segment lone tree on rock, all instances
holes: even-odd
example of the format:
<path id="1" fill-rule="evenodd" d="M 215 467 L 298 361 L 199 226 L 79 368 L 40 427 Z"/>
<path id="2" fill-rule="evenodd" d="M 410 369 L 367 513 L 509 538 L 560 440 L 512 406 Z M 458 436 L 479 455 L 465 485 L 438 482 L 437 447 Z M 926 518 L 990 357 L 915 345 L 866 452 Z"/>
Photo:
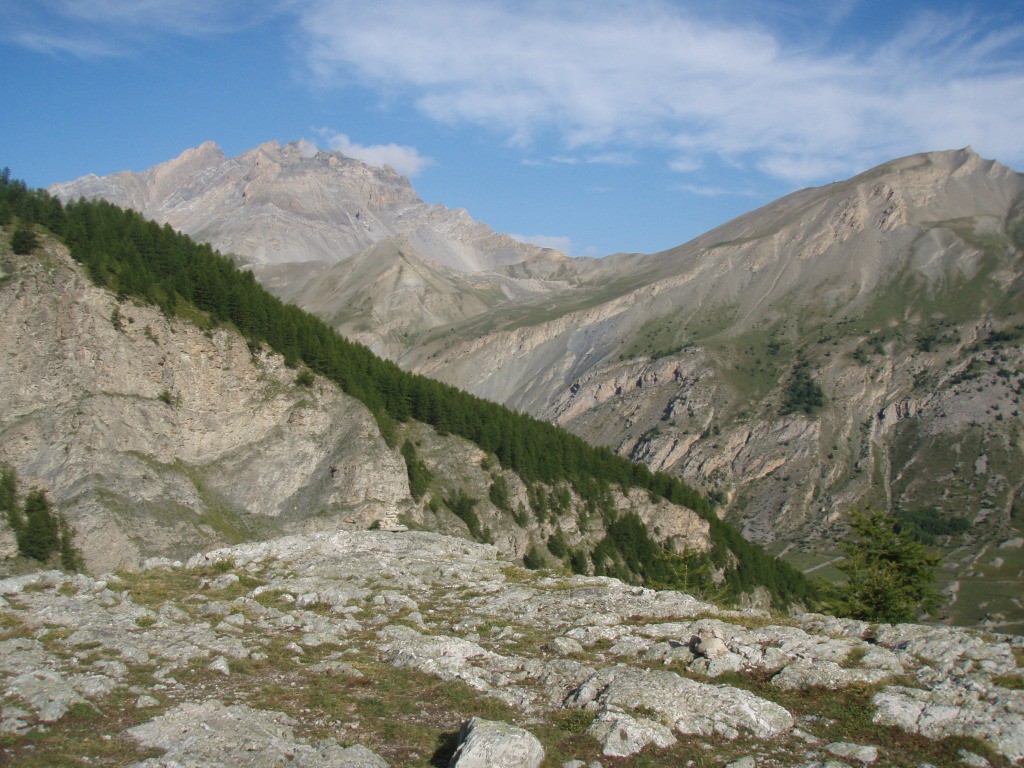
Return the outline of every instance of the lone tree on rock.
<path id="1" fill-rule="evenodd" d="M 51 553 L 58 551 L 60 547 L 59 530 L 59 522 L 44 491 L 37 488 L 27 494 L 24 504 L 24 522 L 16 537 L 19 551 L 22 555 L 44 562 L 48 559 Z"/>
<path id="2" fill-rule="evenodd" d="M 11 248 L 14 253 L 20 255 L 27 255 L 32 253 L 39 245 L 39 241 L 37 236 L 31 227 L 23 225 L 18 225 L 11 236 Z"/>
<path id="3" fill-rule="evenodd" d="M 938 596 L 933 584 L 933 569 L 940 563 L 940 557 L 932 554 L 895 518 L 880 510 L 854 510 L 851 519 L 851 540 L 842 545 L 846 558 L 837 567 L 847 575 L 847 582 L 838 587 L 836 612 L 855 619 L 893 623 L 912 621 L 921 613 L 934 610 L 938 605 Z"/>

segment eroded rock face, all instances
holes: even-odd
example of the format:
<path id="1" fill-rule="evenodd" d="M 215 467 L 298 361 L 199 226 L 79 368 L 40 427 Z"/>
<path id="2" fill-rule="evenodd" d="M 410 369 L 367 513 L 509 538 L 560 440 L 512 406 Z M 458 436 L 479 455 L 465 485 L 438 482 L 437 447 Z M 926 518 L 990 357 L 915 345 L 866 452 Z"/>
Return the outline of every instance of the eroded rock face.
<path id="1" fill-rule="evenodd" d="M 296 372 L 285 367 L 279 357 L 250 349 L 241 337 L 224 329 L 205 333 L 189 323 L 170 321 L 154 308 L 116 302 L 109 293 L 93 287 L 60 247 L 49 246 L 46 261 L 21 261 L 15 277 L 0 288 L 0 355 L 6 362 L 0 370 L 0 460 L 14 466 L 24 486 L 41 485 L 70 520 L 88 567 L 96 572 L 136 564 L 147 555 L 186 556 L 201 542 L 215 544 L 306 527 L 349 525 L 362 528 L 411 504 L 403 458 L 384 444 L 372 415 L 358 402 L 318 379 L 310 388 L 295 384 Z"/>
<path id="2" fill-rule="evenodd" d="M 542 576 L 498 559 L 496 548 L 435 534 L 337 531 L 228 547 L 193 557 L 184 564 L 155 560 L 142 572 L 99 580 L 49 571 L 0 580 L 0 733 L 45 745 L 45 729 L 92 706 L 114 712 L 113 700 L 132 702 L 118 721 L 138 743 L 165 752 L 141 765 L 218 764 L 246 746 L 281 759 L 340 766 L 378 766 L 380 758 L 347 744 L 364 744 L 386 760 L 411 761 L 380 721 L 382 697 L 400 695 L 403 706 L 428 714 L 444 691 L 458 692 L 441 709 L 482 697 L 507 713 L 500 724 L 478 724 L 466 732 L 457 765 L 482 749 L 483 761 L 507 765 L 468 736 L 477 728 L 511 740 L 515 764 L 539 764 L 536 738 L 547 732 L 588 734 L 582 760 L 664 750 L 668 761 L 684 762 L 678 742 L 709 744 L 755 744 L 760 759 L 777 766 L 827 764 L 838 754 L 853 762 L 887 764 L 908 759 L 882 729 L 875 744 L 861 725 L 854 739 L 820 713 L 837 693 L 860 696 L 880 728 L 897 727 L 933 740 L 959 735 L 979 739 L 1006 765 L 1024 758 L 1019 658 L 1024 638 L 984 635 L 970 630 L 912 625 L 878 627 L 816 614 L 775 618 L 760 610 L 729 611 L 680 593 L 636 588 L 609 578 Z M 430 743 L 442 743 L 477 712 L 463 711 L 458 724 L 438 725 Z M 399 692 L 376 686 L 385 669 L 399 670 Z M 295 691 L 318 690 L 317 707 L 295 703 Z M 716 681 L 720 660 L 728 660 L 729 685 Z M 331 732 L 326 742 L 297 734 Z M 799 698 L 780 691 L 802 688 Z"/>

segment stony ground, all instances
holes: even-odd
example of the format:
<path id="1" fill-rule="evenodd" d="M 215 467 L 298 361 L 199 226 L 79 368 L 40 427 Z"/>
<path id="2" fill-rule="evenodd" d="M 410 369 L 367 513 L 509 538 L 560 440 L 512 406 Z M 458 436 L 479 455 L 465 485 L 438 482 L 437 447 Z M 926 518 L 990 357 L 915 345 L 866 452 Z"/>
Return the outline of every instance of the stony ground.
<path id="1" fill-rule="evenodd" d="M 218 550 L 182 564 L 155 559 L 142 572 L 95 578 L 49 571 L 0 580 L 0 764 L 144 766 L 433 766 L 454 765 L 635 766 L 1006 766 L 1024 763 L 1024 639 L 946 627 L 874 625 L 809 614 L 780 617 L 757 611 L 726 611 L 683 594 L 632 587 L 611 579 L 530 572 L 500 560 L 492 547 L 426 533 L 341 532 L 288 538 Z"/>

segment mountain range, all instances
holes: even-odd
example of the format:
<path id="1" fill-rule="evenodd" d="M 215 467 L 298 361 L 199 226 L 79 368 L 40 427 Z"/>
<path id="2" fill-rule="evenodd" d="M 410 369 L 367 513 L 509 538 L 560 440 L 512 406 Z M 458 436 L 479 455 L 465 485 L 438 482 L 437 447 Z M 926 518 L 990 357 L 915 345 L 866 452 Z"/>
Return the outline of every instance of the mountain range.
<path id="1" fill-rule="evenodd" d="M 667 252 L 580 259 L 518 243 L 443 207 L 423 205 L 405 179 L 333 153 L 316 152 L 304 145 L 269 143 L 230 160 L 209 143 L 141 174 L 89 177 L 50 188 L 64 200 L 101 197 L 180 229 L 231 254 L 274 293 L 307 309 L 400 365 L 566 427 L 590 441 L 682 478 L 718 498 L 728 519 L 802 568 L 828 576 L 845 532 L 846 513 L 856 506 L 884 506 L 945 552 L 942 577 L 959 620 L 1019 621 L 1024 612 L 1017 596 L 1024 571 L 1015 543 L 1023 527 L 1016 507 L 1022 488 L 1019 397 L 1024 391 L 1024 311 L 1020 294 L 1024 220 L 1024 176 L 969 149 L 904 157 L 837 184 L 796 192 Z"/>

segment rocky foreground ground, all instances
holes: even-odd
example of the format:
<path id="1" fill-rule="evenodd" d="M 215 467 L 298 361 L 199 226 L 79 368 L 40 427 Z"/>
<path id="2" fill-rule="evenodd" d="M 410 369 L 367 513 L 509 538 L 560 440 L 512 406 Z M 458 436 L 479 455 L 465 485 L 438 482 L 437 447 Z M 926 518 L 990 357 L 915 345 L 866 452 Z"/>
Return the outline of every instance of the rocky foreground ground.
<path id="1" fill-rule="evenodd" d="M 340 532 L 286 538 L 217 550 L 184 563 L 150 560 L 141 572 L 93 578 L 48 570 L 0 580 L 0 765 L 299 766 L 370 768 L 387 765 L 530 766 L 709 766 L 1012 765 L 1024 763 L 1024 639 L 949 627 L 875 625 L 814 614 L 775 616 L 757 610 L 729 611 L 676 592 L 656 592 L 609 579 L 530 572 L 498 559 L 495 548 L 427 533 Z"/>

